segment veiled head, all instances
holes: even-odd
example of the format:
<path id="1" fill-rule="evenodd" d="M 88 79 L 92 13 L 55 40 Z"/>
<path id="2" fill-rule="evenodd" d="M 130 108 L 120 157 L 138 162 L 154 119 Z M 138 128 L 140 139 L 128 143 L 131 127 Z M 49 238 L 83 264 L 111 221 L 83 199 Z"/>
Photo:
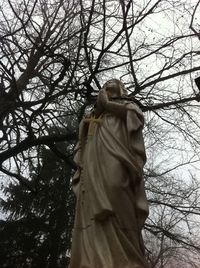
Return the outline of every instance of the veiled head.
<path id="1" fill-rule="evenodd" d="M 112 80 L 108 80 L 103 86 L 103 87 L 107 92 L 110 97 L 121 97 L 123 95 L 127 95 L 127 92 L 125 88 L 123 83 L 120 80 L 116 79 L 110 79 Z"/>

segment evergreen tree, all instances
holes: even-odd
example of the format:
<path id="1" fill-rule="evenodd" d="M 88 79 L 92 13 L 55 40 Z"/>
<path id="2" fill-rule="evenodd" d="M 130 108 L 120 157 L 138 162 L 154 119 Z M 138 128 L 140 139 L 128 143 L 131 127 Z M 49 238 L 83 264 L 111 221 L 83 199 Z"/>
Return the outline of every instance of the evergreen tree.
<path id="1" fill-rule="evenodd" d="M 71 190 L 70 178 L 72 174 L 72 170 L 71 166 L 59 158 L 51 151 L 43 147 L 40 154 L 41 162 L 41 166 L 34 167 L 30 167 L 32 171 L 31 173 L 36 184 L 36 189 L 34 193 L 28 190 L 20 184 L 15 185 L 11 184 L 4 190 L 8 196 L 7 201 L 1 200 L 1 204 L 3 211 L 9 213 L 8 221 L 0 220 L 0 267 L 4 267 L 8 268 L 15 267 L 47 268 L 66 267 L 69 259 L 66 253 L 70 249 L 71 237 L 71 230 L 73 225 L 74 197 Z M 67 147 L 62 145 L 63 149 Z"/>

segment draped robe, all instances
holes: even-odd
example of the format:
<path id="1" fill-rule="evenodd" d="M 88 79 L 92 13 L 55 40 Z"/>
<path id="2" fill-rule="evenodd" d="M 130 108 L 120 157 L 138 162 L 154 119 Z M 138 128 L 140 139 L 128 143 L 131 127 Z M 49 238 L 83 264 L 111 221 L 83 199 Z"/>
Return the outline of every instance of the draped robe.
<path id="1" fill-rule="evenodd" d="M 131 102 L 123 101 L 122 105 L 126 107 L 126 118 L 122 119 L 113 113 L 104 113 L 98 118 L 84 118 L 80 124 L 79 135 L 79 141 L 76 148 L 75 161 L 78 166 L 78 169 L 73 178 L 73 189 L 77 197 L 75 221 L 72 239 L 72 244 L 70 268 L 147 268 L 144 256 L 144 247 L 141 233 L 144 222 L 148 215 L 148 206 L 144 189 L 143 174 L 143 169 L 146 159 L 145 151 L 142 133 L 143 123 L 143 116 L 141 111 L 135 103 Z"/>

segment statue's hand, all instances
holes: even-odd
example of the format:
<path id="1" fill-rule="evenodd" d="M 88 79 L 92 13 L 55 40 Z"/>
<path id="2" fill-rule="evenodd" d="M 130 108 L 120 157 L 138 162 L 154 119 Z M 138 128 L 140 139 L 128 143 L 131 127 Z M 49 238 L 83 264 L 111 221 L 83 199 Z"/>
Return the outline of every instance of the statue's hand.
<path id="1" fill-rule="evenodd" d="M 109 99 L 107 91 L 103 88 L 103 89 L 100 90 L 99 93 L 97 100 L 97 104 L 99 104 L 104 107 L 106 106 L 109 101 Z"/>
<path id="2" fill-rule="evenodd" d="M 107 93 L 105 89 L 101 89 L 99 92 L 97 99 L 97 103 L 96 107 L 95 116 L 98 117 L 105 111 L 105 108 L 109 100 L 108 97 Z"/>

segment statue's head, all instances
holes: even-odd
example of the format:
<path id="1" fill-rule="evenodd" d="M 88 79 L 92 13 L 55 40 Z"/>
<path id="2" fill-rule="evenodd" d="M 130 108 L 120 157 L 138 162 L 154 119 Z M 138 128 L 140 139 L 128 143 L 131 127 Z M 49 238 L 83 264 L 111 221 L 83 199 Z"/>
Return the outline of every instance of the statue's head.
<path id="1" fill-rule="evenodd" d="M 120 97 L 124 95 L 127 95 L 127 92 L 124 86 L 124 85 L 120 80 L 116 79 L 110 79 L 112 80 L 108 80 L 103 86 L 104 89 L 106 90 L 109 97 Z"/>

